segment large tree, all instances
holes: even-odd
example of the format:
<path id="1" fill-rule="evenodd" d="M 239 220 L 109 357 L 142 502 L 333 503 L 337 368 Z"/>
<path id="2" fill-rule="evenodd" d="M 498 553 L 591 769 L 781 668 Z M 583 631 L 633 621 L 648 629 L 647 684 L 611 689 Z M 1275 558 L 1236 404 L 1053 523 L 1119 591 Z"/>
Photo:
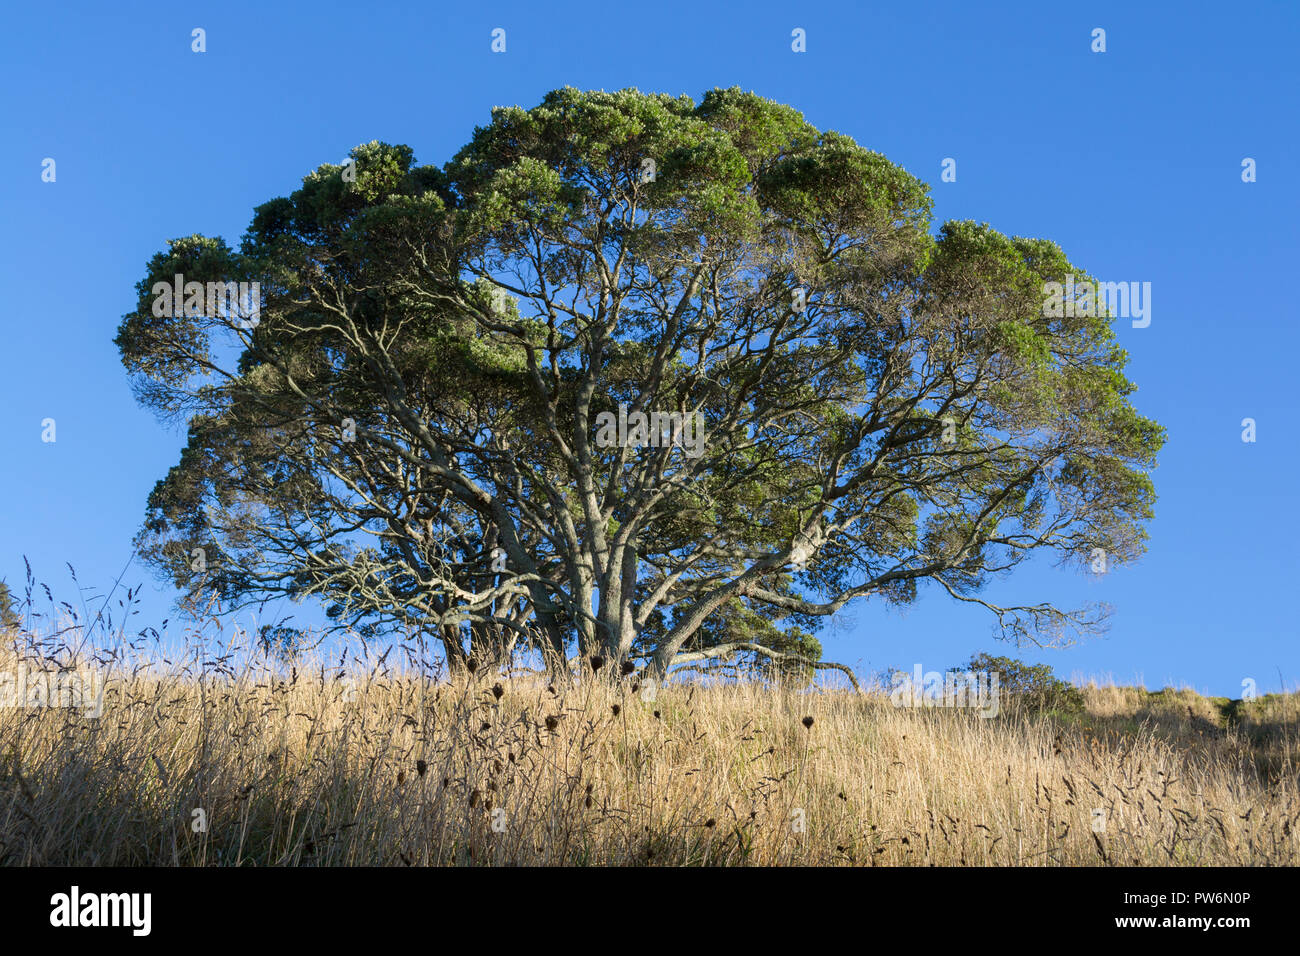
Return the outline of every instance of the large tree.
<path id="1" fill-rule="evenodd" d="M 633 659 L 662 674 L 675 663 L 754 653 L 801 667 L 817 652 L 815 625 L 854 599 L 912 602 L 922 582 L 990 609 L 1005 635 L 1043 641 L 1100 624 L 1105 609 L 995 604 L 978 596 L 988 577 L 1041 551 L 1079 562 L 1102 550 L 1113 565 L 1140 554 L 1154 497 L 1149 476 L 1164 432 L 1130 405 L 1125 360 L 1104 314 L 1044 308 L 1044 283 L 1086 277 L 1052 241 L 1007 237 L 982 224 L 949 221 L 934 235 L 927 187 L 877 153 L 807 123 L 796 110 L 732 88 L 690 98 L 564 88 L 531 110 L 501 107 L 445 167 L 416 166 L 410 148 L 373 143 L 354 149 L 346 166 L 322 165 L 291 195 L 259 206 L 238 249 L 203 235 L 174 240 L 152 259 L 116 340 L 141 402 L 190 429 L 181 459 L 151 493 L 139 545 L 149 560 L 188 591 L 218 596 L 228 609 L 281 596 L 322 598 L 340 627 L 416 627 L 441 639 L 449 662 L 503 658 L 523 639 L 536 640 L 557 667 L 572 653 L 601 656 L 611 674 Z M 187 293 L 175 304 L 164 293 L 179 274 L 185 283 L 260 282 L 260 304 Z M 637 414 L 662 416 L 640 430 Z"/>

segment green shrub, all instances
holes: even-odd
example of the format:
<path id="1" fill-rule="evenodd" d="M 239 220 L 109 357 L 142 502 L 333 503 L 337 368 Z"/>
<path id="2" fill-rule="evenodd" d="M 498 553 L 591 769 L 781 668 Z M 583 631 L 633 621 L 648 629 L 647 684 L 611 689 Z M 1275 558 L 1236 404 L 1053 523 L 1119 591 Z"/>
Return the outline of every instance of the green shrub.
<path id="1" fill-rule="evenodd" d="M 1069 683 L 1054 677 L 1050 665 L 1042 664 L 1035 665 L 1010 658 L 981 653 L 972 657 L 965 667 L 967 671 L 992 672 L 998 675 L 998 687 L 1004 704 L 1038 713 L 1050 713 L 1062 716 L 1082 715 L 1086 707 L 1082 693 Z"/>

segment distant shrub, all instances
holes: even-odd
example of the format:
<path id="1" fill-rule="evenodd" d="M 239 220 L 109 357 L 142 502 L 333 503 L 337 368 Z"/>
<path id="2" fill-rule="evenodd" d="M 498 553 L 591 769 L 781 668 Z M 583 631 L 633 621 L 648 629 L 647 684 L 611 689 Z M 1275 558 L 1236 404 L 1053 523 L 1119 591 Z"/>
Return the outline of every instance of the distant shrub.
<path id="1" fill-rule="evenodd" d="M 0 627 L 9 628 L 17 628 L 21 626 L 21 620 L 15 609 L 15 602 L 5 581 L 0 580 Z"/>
<path id="2" fill-rule="evenodd" d="M 998 675 L 998 687 L 1004 701 L 1036 713 L 1053 713 L 1064 716 L 1080 715 L 1085 711 L 1085 702 L 1082 693 L 1069 683 L 1054 677 L 1050 665 L 1042 664 L 1035 665 L 1010 658 L 981 653 L 972 657 L 965 667 L 967 671 L 994 672 Z"/>
<path id="3" fill-rule="evenodd" d="M 305 639 L 302 630 L 286 626 L 263 625 L 258 632 L 258 644 L 266 655 L 288 662 L 296 659 L 304 648 Z"/>

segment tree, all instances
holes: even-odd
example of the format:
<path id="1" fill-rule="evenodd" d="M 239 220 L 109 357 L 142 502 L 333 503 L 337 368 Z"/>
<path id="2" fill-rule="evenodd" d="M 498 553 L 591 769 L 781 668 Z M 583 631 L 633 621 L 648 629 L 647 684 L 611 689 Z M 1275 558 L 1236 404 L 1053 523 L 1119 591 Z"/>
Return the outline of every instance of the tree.
<path id="1" fill-rule="evenodd" d="M 718 626 L 750 615 L 795 616 L 802 633 L 857 598 L 910 603 L 923 582 L 991 610 L 1004 635 L 1046 641 L 1103 624 L 1104 607 L 1000 606 L 977 596 L 988 577 L 1040 551 L 1083 562 L 1101 548 L 1112 566 L 1140 555 L 1155 495 L 1149 477 L 1164 431 L 1135 412 L 1108 316 L 1081 307 L 1065 318 L 1044 308 L 1044 282 L 1086 277 L 1049 241 L 1006 237 L 986 225 L 949 221 L 933 236 L 927 187 L 842 134 L 814 129 L 793 109 L 732 88 L 690 98 L 561 89 L 533 109 L 500 108 L 445 167 L 416 166 L 410 148 L 374 142 L 354 149 L 346 166 L 322 165 L 291 195 L 259 206 L 239 247 L 198 235 L 172 241 L 152 259 L 115 340 L 142 404 L 189 427 L 188 447 L 149 497 L 140 552 L 179 585 L 236 607 L 281 596 L 322 598 L 340 628 L 418 627 L 441 638 L 449 663 L 502 659 L 522 640 L 536 640 L 558 668 L 569 654 L 599 655 L 615 674 L 633 657 L 660 675 L 686 654 L 777 653 L 778 628 Z M 257 282 L 261 301 L 237 296 L 238 284 Z"/>
<path id="2" fill-rule="evenodd" d="M 982 652 L 972 656 L 963 669 L 968 672 L 997 675 L 1001 692 L 1018 705 L 1038 713 L 1048 712 L 1064 715 L 1078 715 L 1086 710 L 1086 702 L 1080 690 L 1067 682 L 1055 677 L 1050 666 L 1046 664 L 1033 665 L 1003 656 L 995 656 Z"/>

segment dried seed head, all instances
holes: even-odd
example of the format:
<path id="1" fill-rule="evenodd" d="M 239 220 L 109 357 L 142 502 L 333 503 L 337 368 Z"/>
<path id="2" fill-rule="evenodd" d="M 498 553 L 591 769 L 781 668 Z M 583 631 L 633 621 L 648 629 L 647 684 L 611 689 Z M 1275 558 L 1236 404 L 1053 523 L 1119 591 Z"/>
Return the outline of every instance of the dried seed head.
<path id="1" fill-rule="evenodd" d="M 491 729 L 491 723 L 485 721 L 481 723 L 480 732 L 485 732 Z"/>
<path id="2" fill-rule="evenodd" d="M 708 818 L 705 823 L 705 827 L 711 829 L 716 826 L 716 820 L 713 818 Z"/>
<path id="3" fill-rule="evenodd" d="M 604 658 L 599 655 L 592 655 L 590 658 L 590 664 L 593 672 L 597 672 L 604 664 Z"/>
<path id="4" fill-rule="evenodd" d="M 545 725 L 548 731 L 555 731 L 558 725 L 558 718 L 549 714 L 545 719 Z"/>
<path id="5" fill-rule="evenodd" d="M 814 718 L 811 716 L 805 716 L 802 720 L 803 726 L 807 729 L 811 729 L 814 723 Z"/>
<path id="6" fill-rule="evenodd" d="M 471 658 L 466 661 L 466 668 L 471 675 L 476 672 L 478 668 L 478 662 L 472 658 Z"/>
<path id="7" fill-rule="evenodd" d="M 416 769 L 419 776 L 422 777 L 427 773 L 428 765 L 423 759 L 416 761 Z"/>
<path id="8" fill-rule="evenodd" d="M 404 784 L 405 780 L 405 775 L 404 771 L 399 771 L 397 775 L 397 783 L 399 786 Z"/>
<path id="9" fill-rule="evenodd" d="M 616 717 L 620 714 L 621 708 L 619 704 L 613 704 L 611 708 L 614 716 Z"/>
<path id="10" fill-rule="evenodd" d="M 635 666 L 631 661 L 624 661 L 621 666 L 620 670 L 622 676 L 627 676 L 634 672 Z"/>
<path id="11" fill-rule="evenodd" d="M 498 700 L 504 695 L 504 687 L 499 683 L 495 683 L 492 688 L 492 692 L 495 698 Z"/>
<path id="12" fill-rule="evenodd" d="M 653 716 L 657 719 L 660 719 L 661 715 L 660 716 L 660 711 L 656 710 L 653 712 Z"/>

